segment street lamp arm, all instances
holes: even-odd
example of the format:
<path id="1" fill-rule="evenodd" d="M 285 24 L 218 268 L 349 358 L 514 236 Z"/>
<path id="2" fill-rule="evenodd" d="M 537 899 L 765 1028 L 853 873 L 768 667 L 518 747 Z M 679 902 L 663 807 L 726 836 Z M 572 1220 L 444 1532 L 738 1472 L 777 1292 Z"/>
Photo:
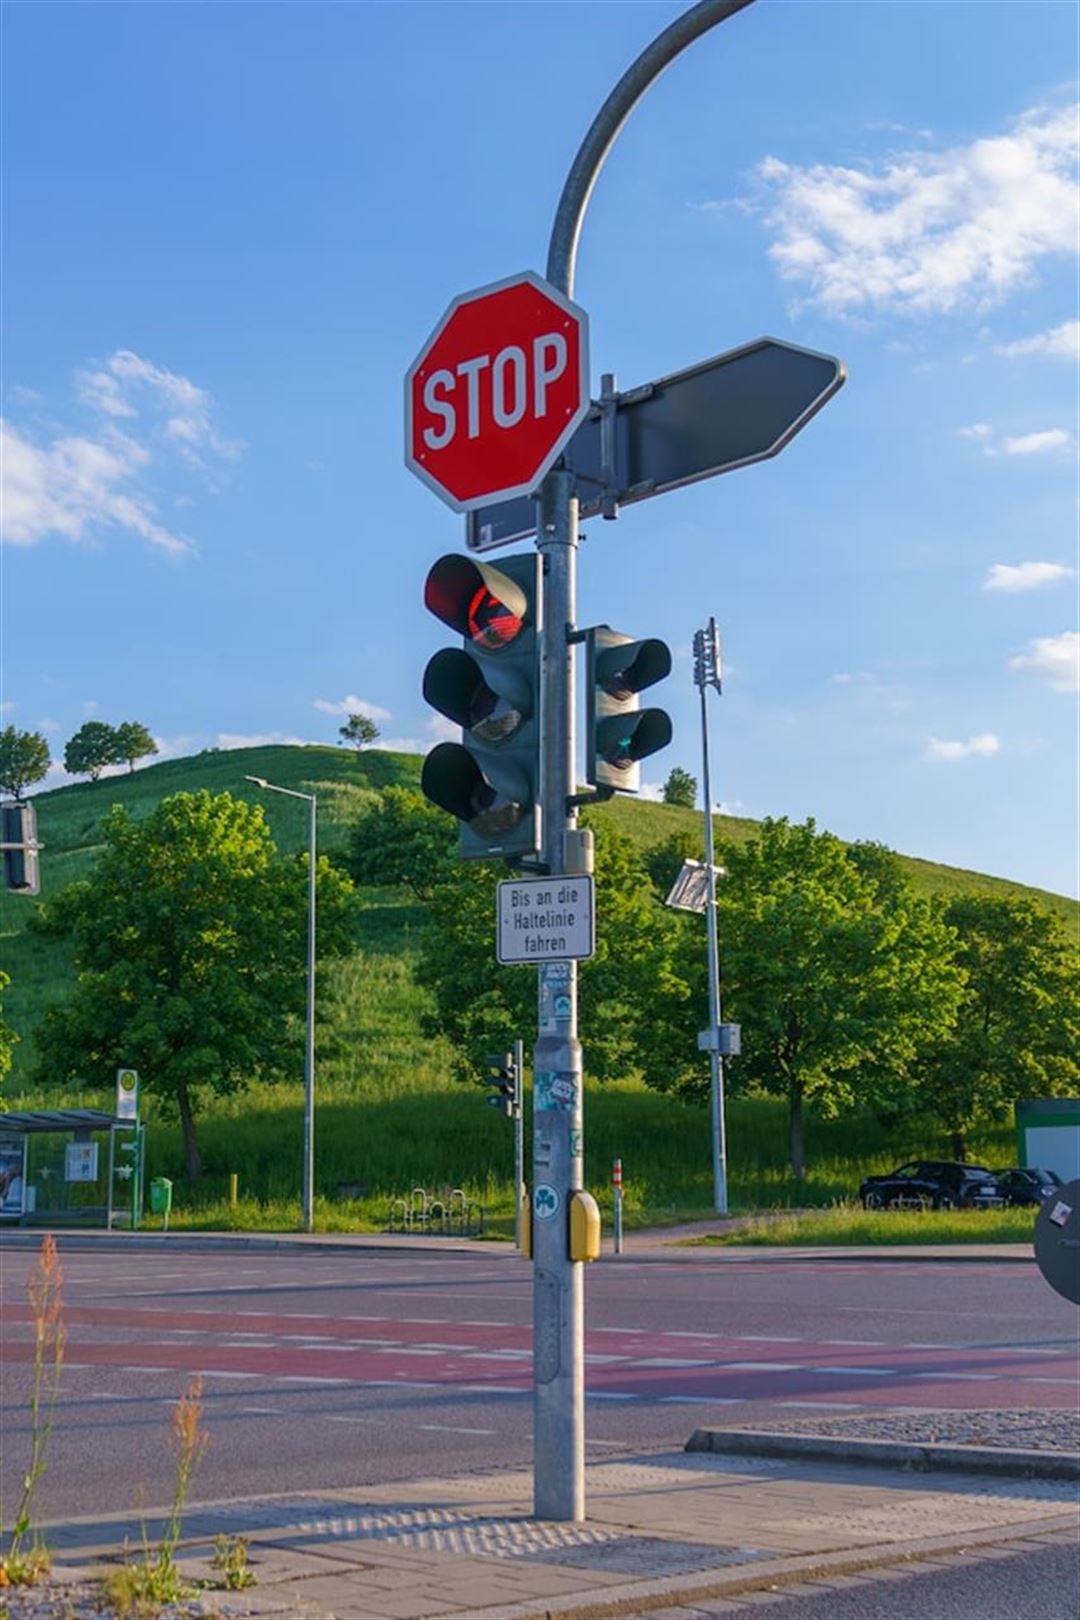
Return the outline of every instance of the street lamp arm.
<path id="1" fill-rule="evenodd" d="M 317 796 L 278 786 L 262 778 L 249 775 L 245 775 L 244 779 L 265 790 L 272 791 L 288 796 L 295 797 L 310 803 L 315 803 Z"/>
<path id="2" fill-rule="evenodd" d="M 556 212 L 549 247 L 546 279 L 569 297 L 573 297 L 578 242 L 585 211 L 599 172 L 622 126 L 644 92 L 674 58 L 702 34 L 750 4 L 754 0 L 699 0 L 698 4 L 673 21 L 636 59 L 608 96 L 589 129 L 570 168 Z"/>

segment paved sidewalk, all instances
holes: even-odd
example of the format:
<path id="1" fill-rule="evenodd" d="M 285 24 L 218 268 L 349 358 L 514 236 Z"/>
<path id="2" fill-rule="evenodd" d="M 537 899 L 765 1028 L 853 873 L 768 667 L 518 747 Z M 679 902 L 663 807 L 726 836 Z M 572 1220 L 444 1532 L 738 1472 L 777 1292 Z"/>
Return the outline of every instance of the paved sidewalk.
<path id="1" fill-rule="evenodd" d="M 899 1468 L 821 1460 L 675 1452 L 597 1463 L 587 1470 L 588 1518 L 583 1526 L 534 1521 L 530 1516 L 532 1475 L 520 1471 L 201 1506 L 188 1513 L 179 1561 L 190 1579 L 208 1577 L 215 1535 L 247 1536 L 257 1587 L 235 1594 L 206 1594 L 206 1613 L 325 1620 L 491 1620 L 640 1613 L 802 1580 L 813 1573 L 831 1575 L 987 1544 L 1076 1532 L 1076 1482 L 903 1472 Z M 140 1544 L 140 1526 L 130 1515 L 52 1525 L 46 1531 L 57 1577 L 74 1582 Z M 46 1612 L 12 1605 L 12 1616 Z"/>

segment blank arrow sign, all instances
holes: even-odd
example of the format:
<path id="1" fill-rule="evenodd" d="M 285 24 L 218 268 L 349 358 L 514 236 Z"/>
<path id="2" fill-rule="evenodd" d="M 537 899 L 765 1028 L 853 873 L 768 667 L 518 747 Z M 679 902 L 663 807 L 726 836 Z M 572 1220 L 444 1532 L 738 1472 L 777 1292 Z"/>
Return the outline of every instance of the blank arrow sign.
<path id="1" fill-rule="evenodd" d="M 844 383 L 845 370 L 837 358 L 767 337 L 615 398 L 614 479 L 617 503 L 624 506 L 768 458 L 778 453 Z M 595 405 L 568 445 L 564 459 L 575 475 L 582 519 L 601 511 L 601 407 Z M 483 508 L 468 515 L 467 542 L 471 549 L 488 550 L 535 533 L 535 513 L 532 499 L 524 497 Z"/>

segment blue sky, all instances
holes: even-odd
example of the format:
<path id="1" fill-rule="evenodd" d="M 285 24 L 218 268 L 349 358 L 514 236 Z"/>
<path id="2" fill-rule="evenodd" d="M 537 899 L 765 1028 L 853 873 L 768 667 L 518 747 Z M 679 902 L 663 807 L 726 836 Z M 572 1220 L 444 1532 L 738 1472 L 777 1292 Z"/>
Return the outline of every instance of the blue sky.
<path id="1" fill-rule="evenodd" d="M 453 295 L 528 267 L 543 271 L 552 214 L 570 161 L 596 108 L 627 64 L 679 9 L 655 4 L 19 5 L 2 7 L 5 171 L 3 270 L 4 722 L 46 730 L 56 756 L 85 717 L 144 720 L 168 755 L 256 740 L 334 741 L 345 709 L 366 707 L 389 744 L 422 752 L 443 734 L 420 697 L 422 669 L 446 633 L 422 608 L 423 578 L 436 556 L 461 547 L 461 523 L 403 465 L 400 385 L 417 349 Z M 623 131 L 596 190 L 583 233 L 576 298 L 590 313 L 594 387 L 607 369 L 627 388 L 768 333 L 844 357 L 849 383 L 780 457 L 585 526 L 578 617 L 669 641 L 676 669 L 656 697 L 674 716 L 675 742 L 645 769 L 655 786 L 676 763 L 700 775 L 698 709 L 688 653 L 694 629 L 716 615 L 728 665 L 724 696 L 711 705 L 715 796 L 740 815 L 787 815 L 924 856 L 1073 893 L 1077 843 L 1077 9 L 1071 4 L 780 4 L 763 0 L 695 45 L 653 88 Z"/>

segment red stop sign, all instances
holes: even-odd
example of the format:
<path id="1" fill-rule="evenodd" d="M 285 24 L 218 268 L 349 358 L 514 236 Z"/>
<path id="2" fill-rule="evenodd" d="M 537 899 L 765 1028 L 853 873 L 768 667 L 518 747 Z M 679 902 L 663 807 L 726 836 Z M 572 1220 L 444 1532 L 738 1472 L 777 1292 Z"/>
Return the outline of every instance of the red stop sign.
<path id="1" fill-rule="evenodd" d="M 406 376 L 406 464 L 455 510 L 465 511 L 535 490 L 589 409 L 586 313 L 533 272 L 525 272 L 458 297 L 452 302 Z"/>

